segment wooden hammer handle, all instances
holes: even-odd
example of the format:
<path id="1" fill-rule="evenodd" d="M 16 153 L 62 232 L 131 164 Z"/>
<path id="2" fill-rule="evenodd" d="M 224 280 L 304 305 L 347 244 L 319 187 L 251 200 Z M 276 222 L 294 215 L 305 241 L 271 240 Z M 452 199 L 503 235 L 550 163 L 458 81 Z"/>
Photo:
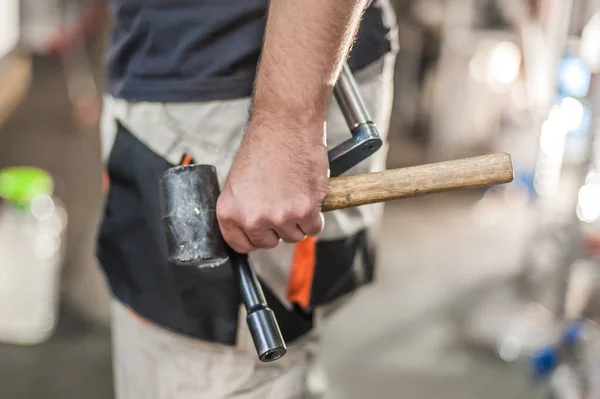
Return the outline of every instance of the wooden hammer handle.
<path id="1" fill-rule="evenodd" d="M 470 158 L 371 173 L 330 178 L 328 192 L 321 208 L 323 212 L 380 202 L 464 188 L 470 188 L 507 183 L 513 181 L 513 169 L 510 155 L 506 153 L 494 154 Z"/>

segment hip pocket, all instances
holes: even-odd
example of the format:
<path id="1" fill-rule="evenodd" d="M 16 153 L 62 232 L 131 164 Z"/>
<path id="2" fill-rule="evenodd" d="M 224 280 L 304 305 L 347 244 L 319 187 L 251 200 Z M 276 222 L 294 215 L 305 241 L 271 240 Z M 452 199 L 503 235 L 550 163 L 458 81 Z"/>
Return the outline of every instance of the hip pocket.
<path id="1" fill-rule="evenodd" d="M 195 337 L 231 345 L 235 342 L 236 331 L 240 300 L 238 284 L 231 268 L 226 265 L 212 269 L 206 268 L 182 267 L 168 263 L 167 246 L 162 221 L 160 179 L 163 173 L 173 165 L 148 148 L 121 124 L 117 122 L 117 132 L 107 165 L 108 176 L 110 181 L 104 219 L 99 232 L 98 256 L 113 292 L 120 300 L 146 318 L 175 331 Z"/>

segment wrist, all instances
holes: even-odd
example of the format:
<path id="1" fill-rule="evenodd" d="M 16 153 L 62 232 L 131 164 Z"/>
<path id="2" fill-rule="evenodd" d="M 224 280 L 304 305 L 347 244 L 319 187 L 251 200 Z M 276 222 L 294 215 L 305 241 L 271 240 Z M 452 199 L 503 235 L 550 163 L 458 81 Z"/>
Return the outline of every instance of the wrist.
<path id="1" fill-rule="evenodd" d="M 331 94 L 325 93 L 314 96 L 300 96 L 304 99 L 296 99 L 291 95 L 279 95 L 275 93 L 262 94 L 257 91 L 254 97 L 251 120 L 263 120 L 277 122 L 283 124 L 295 125 L 301 127 L 308 127 L 320 125 L 325 123 Z"/>
<path id="2" fill-rule="evenodd" d="M 275 68 L 276 62 L 265 56 L 259 68 L 253 99 L 253 107 L 252 116 L 263 119 L 274 120 L 306 127 L 325 123 L 329 104 L 333 91 L 333 84 L 329 83 L 317 74 L 296 72 L 296 74 L 291 74 L 289 69 Z"/>
<path id="3" fill-rule="evenodd" d="M 250 118 L 246 134 L 246 138 L 251 140 L 257 137 L 267 137 L 271 140 L 283 139 L 291 145 L 314 146 L 326 146 L 325 121 L 325 117 L 303 117 L 299 118 L 294 115 L 290 115 L 286 112 L 282 113 L 277 110 L 258 110 L 254 109 Z"/>

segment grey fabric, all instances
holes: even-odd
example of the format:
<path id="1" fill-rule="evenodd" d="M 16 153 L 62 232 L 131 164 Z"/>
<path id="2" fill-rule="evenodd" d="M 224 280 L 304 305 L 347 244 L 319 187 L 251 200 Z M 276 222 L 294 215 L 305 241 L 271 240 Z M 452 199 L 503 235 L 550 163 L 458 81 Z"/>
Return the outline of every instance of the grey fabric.
<path id="1" fill-rule="evenodd" d="M 241 329 L 238 348 L 205 342 L 185 337 L 148 323 L 138 318 L 127 308 L 115 300 L 112 306 L 112 327 L 115 391 L 116 399 L 139 399 L 143 398 L 162 399 L 300 399 L 304 397 L 306 389 L 305 381 L 314 353 L 318 335 L 316 330 L 288 348 L 289 352 L 281 359 L 272 363 L 260 363 L 252 350 L 252 342 L 246 330 Z M 241 317 L 246 317 L 242 310 Z"/>

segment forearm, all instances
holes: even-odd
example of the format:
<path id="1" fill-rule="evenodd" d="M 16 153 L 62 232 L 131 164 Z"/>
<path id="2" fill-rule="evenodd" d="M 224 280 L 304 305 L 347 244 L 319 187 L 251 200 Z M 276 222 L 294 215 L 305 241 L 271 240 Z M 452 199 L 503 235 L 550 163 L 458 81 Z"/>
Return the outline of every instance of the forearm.
<path id="1" fill-rule="evenodd" d="M 299 126 L 324 123 L 333 88 L 354 39 L 367 0 L 271 0 L 264 45 L 255 88 L 252 118 L 259 119 L 264 116 L 298 123 Z"/>

